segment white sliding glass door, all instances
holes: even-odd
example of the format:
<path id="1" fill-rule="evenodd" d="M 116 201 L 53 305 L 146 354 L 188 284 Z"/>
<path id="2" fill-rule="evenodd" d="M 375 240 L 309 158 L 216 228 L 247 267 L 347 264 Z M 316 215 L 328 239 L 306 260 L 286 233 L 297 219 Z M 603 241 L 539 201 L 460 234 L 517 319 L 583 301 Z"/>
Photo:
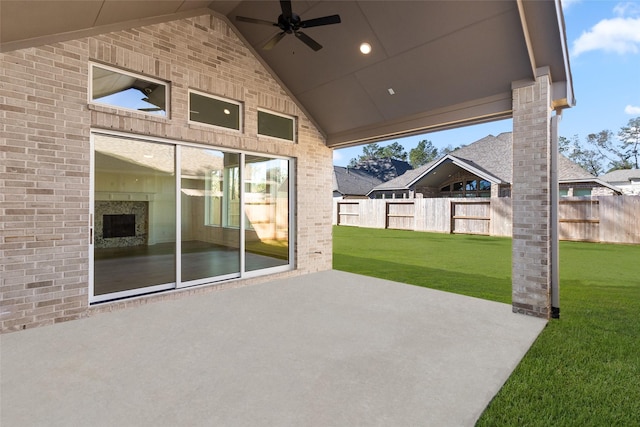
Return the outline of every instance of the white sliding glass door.
<path id="1" fill-rule="evenodd" d="M 290 182 L 290 160 L 225 151 L 213 148 L 95 132 L 92 136 L 93 150 L 92 258 L 90 263 L 91 279 L 90 303 L 98 302 L 189 286 L 193 286 L 294 268 L 290 240 L 291 217 Z"/>
<path id="2" fill-rule="evenodd" d="M 180 258 L 181 286 L 187 286 L 240 276 L 240 229 L 237 225 L 229 224 L 229 218 L 237 217 L 239 208 L 239 180 L 234 178 L 238 168 L 240 155 L 236 153 L 225 153 L 220 151 L 195 147 L 180 147 L 181 179 L 181 233 Z"/>
<path id="3" fill-rule="evenodd" d="M 103 135 L 94 135 L 93 275 L 93 296 L 95 301 L 125 297 L 132 294 L 153 292 L 175 287 L 176 277 L 176 266 L 175 253 L 176 247 L 175 146 Z"/>

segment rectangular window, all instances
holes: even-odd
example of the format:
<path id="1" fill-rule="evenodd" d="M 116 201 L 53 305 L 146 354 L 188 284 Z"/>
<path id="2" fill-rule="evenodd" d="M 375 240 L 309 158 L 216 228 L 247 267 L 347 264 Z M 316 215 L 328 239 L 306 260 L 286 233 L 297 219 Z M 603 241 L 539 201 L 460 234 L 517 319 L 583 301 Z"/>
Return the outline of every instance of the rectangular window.
<path id="1" fill-rule="evenodd" d="M 591 196 L 591 188 L 574 188 L 573 195 L 577 197 Z"/>
<path id="2" fill-rule="evenodd" d="M 295 120 L 293 117 L 269 112 L 262 110 L 258 110 L 258 133 L 259 135 L 272 137 L 289 141 L 295 141 Z"/>
<path id="3" fill-rule="evenodd" d="M 90 68 L 91 80 L 90 101 L 99 104 L 161 116 L 167 116 L 168 106 L 168 83 L 141 76 L 101 65 L 91 64 Z"/>
<path id="4" fill-rule="evenodd" d="M 189 91 L 189 121 L 236 130 L 241 130 L 241 112 L 240 103 L 193 91 Z"/>

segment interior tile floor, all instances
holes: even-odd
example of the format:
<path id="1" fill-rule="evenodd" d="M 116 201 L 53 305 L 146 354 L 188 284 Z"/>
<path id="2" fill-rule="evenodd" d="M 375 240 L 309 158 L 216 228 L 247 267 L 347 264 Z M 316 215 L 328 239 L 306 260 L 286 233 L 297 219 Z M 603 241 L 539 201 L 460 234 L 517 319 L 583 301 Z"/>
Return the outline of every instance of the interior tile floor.
<path id="1" fill-rule="evenodd" d="M 96 249 L 94 262 L 95 294 L 99 295 L 176 282 L 176 266 L 175 243 L 154 244 L 156 245 Z M 240 266 L 239 250 L 200 241 L 183 242 L 181 260 L 182 282 L 207 278 L 214 278 L 237 273 L 239 276 Z M 246 252 L 246 265 L 255 270 L 284 265 L 288 262 L 279 258 L 250 252 Z"/>

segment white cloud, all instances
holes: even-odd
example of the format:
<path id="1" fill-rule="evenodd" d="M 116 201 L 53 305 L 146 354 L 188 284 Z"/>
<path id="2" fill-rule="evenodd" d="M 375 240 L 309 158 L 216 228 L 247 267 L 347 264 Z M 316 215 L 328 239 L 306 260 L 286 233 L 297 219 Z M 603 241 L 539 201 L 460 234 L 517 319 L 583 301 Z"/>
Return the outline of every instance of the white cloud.
<path id="1" fill-rule="evenodd" d="M 334 149 L 333 152 L 333 161 L 336 162 L 337 162 L 343 159 L 343 157 L 341 153 L 337 150 Z"/>
<path id="2" fill-rule="evenodd" d="M 561 1 L 563 11 L 565 11 L 567 10 L 574 5 L 581 2 L 583 0 L 562 0 L 562 3 Z"/>
<path id="3" fill-rule="evenodd" d="M 619 3 L 614 7 L 613 11 L 615 15 L 621 17 L 640 16 L 640 4 L 633 2 L 627 2 L 625 3 Z"/>
<path id="4" fill-rule="evenodd" d="M 633 115 L 640 115 L 640 106 L 637 106 L 627 105 L 624 110 L 626 114 Z"/>
<path id="5" fill-rule="evenodd" d="M 583 53 L 596 50 L 600 50 L 611 53 L 624 54 L 630 53 L 634 54 L 640 52 L 640 18 L 630 18 L 619 17 L 611 19 L 605 19 L 599 22 L 588 31 L 584 32 L 573 44 L 573 55 L 577 56 Z"/>

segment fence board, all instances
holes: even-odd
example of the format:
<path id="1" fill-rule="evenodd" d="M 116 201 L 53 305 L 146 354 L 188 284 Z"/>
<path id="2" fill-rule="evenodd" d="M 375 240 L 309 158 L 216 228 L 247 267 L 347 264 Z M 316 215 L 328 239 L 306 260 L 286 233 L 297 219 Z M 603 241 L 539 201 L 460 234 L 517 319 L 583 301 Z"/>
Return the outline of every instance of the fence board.
<path id="1" fill-rule="evenodd" d="M 337 204 L 337 225 L 360 226 L 360 206 L 359 202 L 341 202 Z"/>
<path id="2" fill-rule="evenodd" d="M 374 228 L 394 228 L 429 232 L 486 234 L 494 236 L 512 236 L 512 207 L 510 198 L 496 198 L 477 200 L 446 198 L 429 199 L 419 198 L 403 201 L 395 200 L 367 199 L 343 201 L 336 201 L 337 224 Z M 559 205 L 559 236 L 561 240 L 592 241 L 615 243 L 640 244 L 640 196 L 626 196 L 573 197 L 561 199 Z"/>
<path id="3" fill-rule="evenodd" d="M 451 209 L 452 233 L 489 235 L 491 227 L 490 224 L 491 216 L 490 212 L 491 208 L 490 201 L 451 201 Z"/>
<path id="4" fill-rule="evenodd" d="M 415 229 L 415 206 L 413 202 L 388 202 L 386 205 L 386 228 L 394 229 L 413 230 Z"/>
<path id="5" fill-rule="evenodd" d="M 560 201 L 558 209 L 559 225 L 559 240 L 586 241 L 596 242 L 600 241 L 600 211 L 599 200 L 592 198 L 568 198 Z"/>

